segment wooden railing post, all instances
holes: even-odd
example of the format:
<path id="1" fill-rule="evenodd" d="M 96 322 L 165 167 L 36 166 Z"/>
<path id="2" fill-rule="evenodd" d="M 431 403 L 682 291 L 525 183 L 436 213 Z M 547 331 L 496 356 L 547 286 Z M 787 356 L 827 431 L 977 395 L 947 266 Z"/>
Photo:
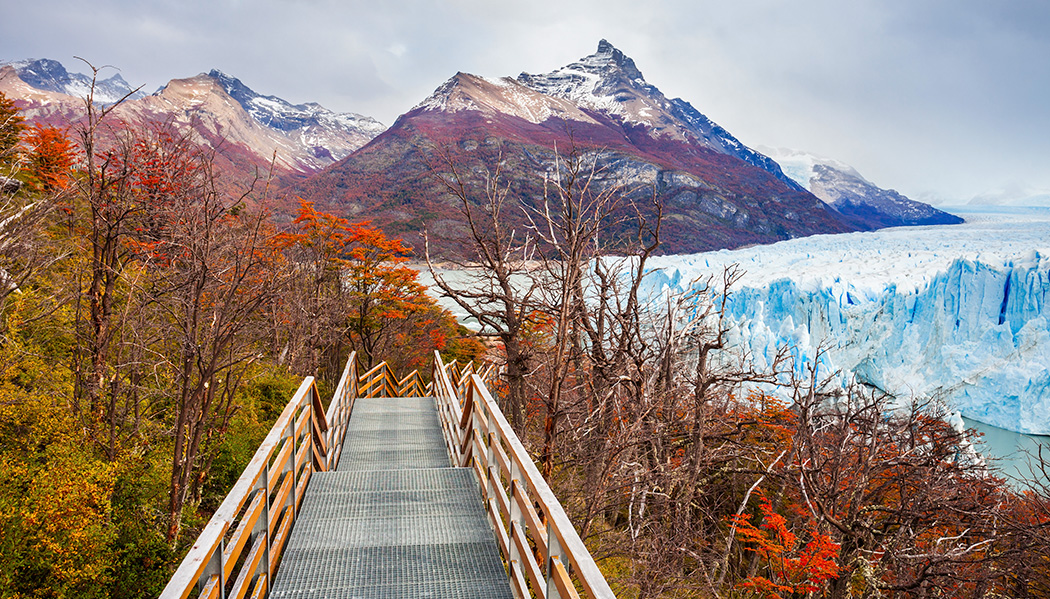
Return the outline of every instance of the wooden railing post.
<path id="1" fill-rule="evenodd" d="M 547 599 L 569 599 L 561 596 L 555 576 L 556 569 L 555 560 L 563 564 L 569 564 L 567 552 L 561 545 L 558 534 L 548 534 L 548 549 L 545 567 Z"/>

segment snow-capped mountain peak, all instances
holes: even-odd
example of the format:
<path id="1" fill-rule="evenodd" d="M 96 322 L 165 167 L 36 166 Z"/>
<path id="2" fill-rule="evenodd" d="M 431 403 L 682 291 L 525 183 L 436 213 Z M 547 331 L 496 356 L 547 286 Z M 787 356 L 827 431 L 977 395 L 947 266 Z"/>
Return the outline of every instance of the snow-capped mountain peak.
<path id="1" fill-rule="evenodd" d="M 873 227 L 933 224 L 959 224 L 962 219 L 906 197 L 894 190 L 883 189 L 866 179 L 854 168 L 840 161 L 821 157 L 799 150 L 779 148 L 762 148 L 763 152 L 778 162 L 785 173 L 816 196 L 843 214 L 858 219 L 856 224 L 862 227 Z"/>
<path id="2" fill-rule="evenodd" d="M 258 166 L 268 166 L 275 157 L 278 170 L 292 172 L 313 172 L 347 156 L 386 129 L 375 119 L 352 113 L 335 113 L 316 103 L 294 105 L 276 96 L 259 94 L 236 78 L 217 69 L 188 78 L 173 79 L 151 96 L 137 92 L 115 109 L 114 117 L 134 126 L 145 126 L 156 121 L 169 121 L 180 129 L 197 131 L 203 143 L 224 147 L 223 158 L 235 172 L 247 172 Z M 85 107 L 83 99 L 91 90 L 91 77 L 70 72 L 58 61 L 44 59 L 0 64 L 0 91 L 18 102 L 29 122 L 59 122 L 67 126 L 83 118 Z M 126 96 L 131 88 L 118 73 L 95 82 L 94 99 L 96 103 L 111 104 Z"/>
<path id="3" fill-rule="evenodd" d="M 34 88 L 68 95 L 83 99 L 91 92 L 91 77 L 80 73 L 71 73 L 60 62 L 49 59 L 29 59 L 0 63 L 0 66 L 8 65 L 12 67 L 23 81 Z M 93 99 L 98 104 L 112 104 L 127 96 L 131 99 L 143 98 L 146 94 L 140 91 L 132 92 L 133 88 L 117 73 L 107 78 L 96 80 Z M 104 70 L 99 74 L 105 74 Z"/>
<path id="4" fill-rule="evenodd" d="M 540 123 L 552 117 L 582 122 L 595 123 L 594 119 L 585 113 L 574 103 L 565 99 L 544 94 L 524 85 L 517 80 L 507 77 L 495 79 L 460 72 L 441 85 L 426 99 L 412 110 L 457 112 L 465 110 L 476 111 L 489 115 L 503 115 L 521 118 L 532 123 Z"/>
<path id="5" fill-rule="evenodd" d="M 535 74 L 521 73 L 517 79 L 520 83 L 540 93 L 569 100 L 584 108 L 594 110 L 621 117 L 624 121 L 655 127 L 663 125 L 661 117 L 672 106 L 658 89 L 646 83 L 643 76 L 632 59 L 604 39 L 599 42 L 597 52 L 559 69 L 546 74 Z M 674 130 L 663 131 L 681 137 Z"/>
<path id="6" fill-rule="evenodd" d="M 775 162 L 748 147 L 681 98 L 669 99 L 657 88 L 647 82 L 633 60 L 604 39 L 599 42 L 596 52 L 578 61 L 546 74 L 539 75 L 522 73 L 517 80 L 529 88 L 550 96 L 566 99 L 587 110 L 599 112 L 620 120 L 629 126 L 644 126 L 654 138 L 664 137 L 698 144 L 716 152 L 733 156 L 767 171 L 792 188 L 801 191 L 802 187 L 784 174 Z"/>
<path id="7" fill-rule="evenodd" d="M 214 80 L 258 122 L 268 127 L 282 131 L 289 132 L 319 125 L 336 126 L 347 129 L 357 130 L 373 137 L 385 130 L 385 126 L 372 118 L 353 113 L 335 113 L 316 103 L 294 105 L 276 96 L 258 94 L 238 79 L 214 68 L 206 76 Z"/>

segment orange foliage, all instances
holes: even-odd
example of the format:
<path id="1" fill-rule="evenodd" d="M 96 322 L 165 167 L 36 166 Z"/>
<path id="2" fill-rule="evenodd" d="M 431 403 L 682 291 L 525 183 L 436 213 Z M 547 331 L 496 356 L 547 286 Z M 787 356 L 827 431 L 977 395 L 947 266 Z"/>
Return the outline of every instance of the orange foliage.
<path id="1" fill-rule="evenodd" d="M 26 132 L 25 141 L 29 147 L 29 173 L 30 184 L 34 190 L 49 193 L 60 192 L 69 188 L 73 180 L 73 171 L 76 159 L 76 153 L 73 145 L 64 132 L 53 126 L 45 126 L 37 123 Z"/>
<path id="2" fill-rule="evenodd" d="M 797 536 L 789 530 L 787 520 L 773 509 L 769 499 L 760 495 L 761 524 L 757 527 L 751 522 L 751 515 L 732 516 L 729 521 L 735 526 L 737 538 L 746 545 L 746 550 L 757 554 L 761 559 L 767 576 L 754 575 L 739 583 L 737 588 L 754 590 L 762 598 L 773 599 L 786 595 L 813 593 L 819 592 L 823 584 L 839 576 L 839 569 L 836 561 L 840 547 L 829 535 L 820 533 L 812 526 L 809 531 L 810 541 L 800 548 Z"/>

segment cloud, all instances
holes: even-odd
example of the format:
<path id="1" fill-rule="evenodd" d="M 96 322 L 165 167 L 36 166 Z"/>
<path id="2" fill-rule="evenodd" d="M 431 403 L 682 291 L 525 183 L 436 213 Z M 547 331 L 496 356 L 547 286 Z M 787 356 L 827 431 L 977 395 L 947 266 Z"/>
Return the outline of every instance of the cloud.
<path id="1" fill-rule="evenodd" d="M 750 145 L 797 147 L 850 162 L 876 183 L 910 193 L 966 198 L 1013 181 L 1048 189 L 1050 112 L 1043 108 L 1050 91 L 1050 42 L 1050 3 L 1034 0 L 991 3 L 981 0 L 925 0 L 921 2 L 783 0 L 664 0 L 644 5 L 624 0 L 501 2 L 470 0 L 365 2 L 360 0 L 165 0 L 157 2 L 53 0 L 11 3 L 0 26 L 0 59 L 55 57 L 73 68 L 72 55 L 120 67 L 125 78 L 153 89 L 174 77 L 187 77 L 217 66 L 257 90 L 296 102 L 317 101 L 333 109 L 370 114 L 389 124 L 458 70 L 492 76 L 549 71 L 594 51 L 598 40 L 605 37 L 633 58 L 648 80 L 670 96 L 684 98 Z"/>

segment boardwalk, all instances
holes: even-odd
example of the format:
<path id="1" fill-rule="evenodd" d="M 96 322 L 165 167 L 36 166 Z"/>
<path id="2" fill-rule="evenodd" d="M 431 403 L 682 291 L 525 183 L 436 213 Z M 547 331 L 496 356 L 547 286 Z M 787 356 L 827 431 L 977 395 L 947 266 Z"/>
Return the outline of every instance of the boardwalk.
<path id="1" fill-rule="evenodd" d="M 417 371 L 398 379 L 384 361 L 364 372 L 352 353 L 326 408 L 312 377 L 307 377 L 289 401 L 226 498 L 222 501 L 161 594 L 161 599 L 371 598 L 616 599 L 614 594 L 563 509 L 487 389 L 486 381 L 497 374 L 491 365 L 478 372 L 473 364 L 444 363 L 437 352 L 427 380 Z"/>
<path id="2" fill-rule="evenodd" d="M 512 594 L 496 542 L 480 498 L 478 482 L 470 468 L 451 468 L 433 397 L 419 398 L 359 398 L 350 419 L 345 445 L 336 471 L 314 474 L 269 596 L 277 599 L 320 598 L 393 598 L 408 597 L 510 599 Z"/>

